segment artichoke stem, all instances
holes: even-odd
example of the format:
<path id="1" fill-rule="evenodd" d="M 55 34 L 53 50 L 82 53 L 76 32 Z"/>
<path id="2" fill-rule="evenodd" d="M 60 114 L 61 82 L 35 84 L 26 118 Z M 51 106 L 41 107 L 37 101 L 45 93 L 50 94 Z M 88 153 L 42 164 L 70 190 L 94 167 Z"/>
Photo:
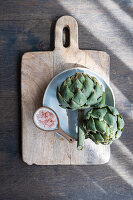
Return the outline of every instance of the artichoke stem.
<path id="1" fill-rule="evenodd" d="M 78 150 L 82 150 L 84 146 L 85 134 L 82 127 L 81 123 L 83 119 L 84 113 L 84 111 L 82 110 L 78 110 L 78 141 L 77 146 Z"/>

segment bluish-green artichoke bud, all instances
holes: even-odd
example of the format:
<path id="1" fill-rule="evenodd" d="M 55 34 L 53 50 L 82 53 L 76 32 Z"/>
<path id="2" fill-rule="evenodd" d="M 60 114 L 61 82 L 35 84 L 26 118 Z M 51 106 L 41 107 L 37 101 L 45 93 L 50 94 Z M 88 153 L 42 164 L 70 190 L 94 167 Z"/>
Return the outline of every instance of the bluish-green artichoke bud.
<path id="1" fill-rule="evenodd" d="M 91 139 L 97 144 L 101 143 L 102 144 L 111 144 L 114 140 L 118 139 L 121 135 L 124 127 L 124 121 L 122 117 L 119 113 L 117 109 L 111 106 L 103 105 L 105 106 L 93 108 L 87 112 L 85 116 L 84 117 L 82 124 L 83 128 L 84 129 L 86 138 L 90 138 Z"/>
<path id="2" fill-rule="evenodd" d="M 80 73 L 76 73 L 76 74 L 69 77 L 63 82 L 60 88 L 58 86 L 57 91 L 57 97 L 61 107 L 66 109 L 66 108 L 74 110 L 83 109 L 90 107 L 88 106 L 93 106 L 99 104 L 102 98 L 103 90 L 101 85 L 100 85 L 95 77 L 92 77 L 87 74 Z"/>

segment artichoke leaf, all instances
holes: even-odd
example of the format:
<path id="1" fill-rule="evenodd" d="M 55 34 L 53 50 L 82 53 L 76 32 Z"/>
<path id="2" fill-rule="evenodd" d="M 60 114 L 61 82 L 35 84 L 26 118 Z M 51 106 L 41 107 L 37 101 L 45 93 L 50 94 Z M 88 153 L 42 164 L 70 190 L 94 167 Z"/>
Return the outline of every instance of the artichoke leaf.
<path id="1" fill-rule="evenodd" d="M 109 126 L 110 127 L 111 127 L 115 126 L 116 120 L 117 122 L 117 117 L 112 115 L 113 114 L 107 113 L 106 114 L 104 117 L 105 122 L 106 121 Z"/>
<path id="2" fill-rule="evenodd" d="M 96 84 L 98 82 L 96 78 L 95 77 L 91 77 L 91 78 L 94 82 Z"/>
<path id="3" fill-rule="evenodd" d="M 106 130 L 104 134 L 105 136 L 109 136 L 110 134 L 110 129 L 107 124 L 106 129 Z"/>
<path id="4" fill-rule="evenodd" d="M 122 129 L 124 126 L 124 121 L 120 115 L 119 115 L 117 120 L 118 120 L 117 124 L 118 122 L 118 129 Z"/>
<path id="5" fill-rule="evenodd" d="M 94 108 L 91 115 L 93 118 L 96 118 L 100 120 L 100 121 L 103 120 L 104 117 L 107 112 L 107 109 L 106 108 L 102 108 L 100 109 Z"/>
<path id="6" fill-rule="evenodd" d="M 100 133 L 97 132 L 93 134 L 93 135 L 98 142 L 101 141 L 105 140 L 104 139 Z"/>
<path id="7" fill-rule="evenodd" d="M 99 106 L 99 104 L 102 100 L 102 96 L 101 96 L 97 99 L 97 103 Z"/>
<path id="8" fill-rule="evenodd" d="M 66 86 L 66 80 L 64 81 L 63 82 L 61 85 L 60 89 L 61 95 L 62 93 L 66 88 L 67 84 Z M 59 91 L 59 86 L 58 89 Z"/>
<path id="9" fill-rule="evenodd" d="M 118 115 L 119 114 L 118 110 L 114 107 L 110 106 L 108 106 L 109 109 L 113 115 Z"/>
<path id="10" fill-rule="evenodd" d="M 84 104 L 86 105 L 81 106 L 80 109 L 82 110 L 83 109 L 87 109 L 88 107 L 88 105 Z"/>
<path id="11" fill-rule="evenodd" d="M 97 98 L 97 99 L 101 96 L 102 96 L 103 91 L 101 86 L 97 83 L 96 82 L 95 90 Z"/>
<path id="12" fill-rule="evenodd" d="M 83 85 L 77 78 L 72 84 L 70 87 L 70 90 L 74 93 L 76 89 L 82 89 Z"/>
<path id="13" fill-rule="evenodd" d="M 100 121 L 96 119 L 95 120 L 95 124 L 97 131 L 102 132 L 100 133 L 104 133 L 106 130 L 106 122 L 104 121 Z"/>
<path id="14" fill-rule="evenodd" d="M 69 76 L 66 80 L 66 84 L 69 88 L 71 86 L 72 82 L 71 83 L 71 78 Z"/>
<path id="15" fill-rule="evenodd" d="M 115 138 L 117 139 L 121 136 L 122 132 L 123 131 L 119 130 L 116 132 Z"/>
<path id="16" fill-rule="evenodd" d="M 92 109 L 90 109 L 86 114 L 84 118 L 85 119 L 89 119 L 92 112 Z"/>
<path id="17" fill-rule="evenodd" d="M 78 73 L 78 78 L 81 83 L 83 84 L 85 80 L 85 78 L 83 74 L 84 73 L 80 73 L 79 75 Z"/>
<path id="18" fill-rule="evenodd" d="M 91 131 L 96 132 L 96 130 L 95 123 L 93 118 L 91 118 L 88 120 L 87 121 L 86 127 L 88 131 Z"/>
<path id="19" fill-rule="evenodd" d="M 84 83 L 84 88 L 86 95 L 87 98 L 91 95 L 94 90 L 94 84 L 92 80 L 88 77 L 87 77 Z"/>
<path id="20" fill-rule="evenodd" d="M 91 115 L 88 113 L 87 113 L 84 118 L 84 119 L 89 120 Z"/>
<path id="21" fill-rule="evenodd" d="M 110 131 L 115 133 L 117 130 L 117 120 L 113 127 L 110 128 Z"/>
<path id="22" fill-rule="evenodd" d="M 67 102 L 70 101 L 70 100 L 74 95 L 68 87 L 69 86 L 65 86 L 65 88 L 62 92 L 62 96 Z"/>
<path id="23" fill-rule="evenodd" d="M 79 89 L 78 89 L 75 95 L 72 99 L 72 100 L 81 106 L 85 104 L 86 104 L 87 100 L 87 99 L 83 92 Z"/>
<path id="24" fill-rule="evenodd" d="M 70 107 L 69 106 L 69 105 L 64 99 L 59 92 L 57 92 L 57 96 L 60 104 L 62 104 L 60 106 L 64 108 Z"/>
<path id="25" fill-rule="evenodd" d="M 87 100 L 87 104 L 90 105 L 95 105 L 97 102 L 97 98 L 95 94 L 95 92 L 93 92 Z"/>
<path id="26" fill-rule="evenodd" d="M 78 104 L 72 100 L 70 102 L 70 106 L 69 107 L 73 110 L 77 110 L 79 108 L 79 104 Z"/>
<path id="27" fill-rule="evenodd" d="M 88 136 L 93 142 L 97 143 L 97 141 L 95 137 L 91 134 Z"/>

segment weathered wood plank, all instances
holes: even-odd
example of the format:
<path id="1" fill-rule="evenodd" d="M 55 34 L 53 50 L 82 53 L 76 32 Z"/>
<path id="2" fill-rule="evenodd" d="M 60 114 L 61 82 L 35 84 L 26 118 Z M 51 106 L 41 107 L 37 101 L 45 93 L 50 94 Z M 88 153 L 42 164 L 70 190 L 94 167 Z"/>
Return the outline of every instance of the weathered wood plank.
<path id="1" fill-rule="evenodd" d="M 57 21 L 55 29 L 55 47 L 54 51 L 48 52 L 43 52 L 27 53 L 23 55 L 22 62 L 22 73 L 21 77 L 22 89 L 21 87 L 22 95 L 22 125 L 23 159 L 26 163 L 30 164 L 49 165 L 55 165 L 60 164 L 65 165 L 76 164 L 80 165 L 83 164 L 102 164 L 108 162 L 110 157 L 110 146 L 98 145 L 98 146 L 93 143 L 89 139 L 85 141 L 85 148 L 81 151 L 77 151 L 77 141 L 72 144 L 65 140 L 59 139 L 59 136 L 55 134 L 44 133 L 36 128 L 33 122 L 33 115 L 35 111 L 39 106 L 43 94 L 48 83 L 50 78 L 54 76 L 64 70 L 75 67 L 80 67 L 81 64 L 86 67 L 97 73 L 109 82 L 109 72 L 110 62 L 109 57 L 107 53 L 103 52 L 85 50 L 79 50 L 78 43 L 78 25 L 75 19 L 69 16 L 63 16 Z M 63 29 L 65 26 L 69 26 L 70 32 L 70 43 L 69 47 L 65 48 L 62 43 L 63 33 Z"/>

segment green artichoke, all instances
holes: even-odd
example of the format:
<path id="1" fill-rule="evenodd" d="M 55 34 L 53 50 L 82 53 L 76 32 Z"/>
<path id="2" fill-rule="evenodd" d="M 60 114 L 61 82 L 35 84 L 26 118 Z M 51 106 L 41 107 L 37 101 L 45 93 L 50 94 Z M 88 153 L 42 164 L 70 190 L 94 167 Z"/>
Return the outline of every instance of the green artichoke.
<path id="1" fill-rule="evenodd" d="M 57 97 L 61 107 L 66 109 L 67 108 L 73 110 L 84 109 L 97 104 L 101 101 L 103 92 L 102 86 L 100 85 L 95 77 L 92 77 L 87 74 L 79 73 L 77 73 L 67 78 L 62 84 L 60 88 L 58 86 L 57 91 Z"/>
<path id="2" fill-rule="evenodd" d="M 88 111 L 84 117 L 82 124 L 82 127 L 85 133 L 85 137 L 88 138 L 89 138 L 97 144 L 101 143 L 102 144 L 111 144 L 114 140 L 119 138 L 121 136 L 124 126 L 124 121 L 122 117 L 119 113 L 117 109 L 111 106 L 103 105 L 104 106 L 97 107 L 92 109 Z"/>

